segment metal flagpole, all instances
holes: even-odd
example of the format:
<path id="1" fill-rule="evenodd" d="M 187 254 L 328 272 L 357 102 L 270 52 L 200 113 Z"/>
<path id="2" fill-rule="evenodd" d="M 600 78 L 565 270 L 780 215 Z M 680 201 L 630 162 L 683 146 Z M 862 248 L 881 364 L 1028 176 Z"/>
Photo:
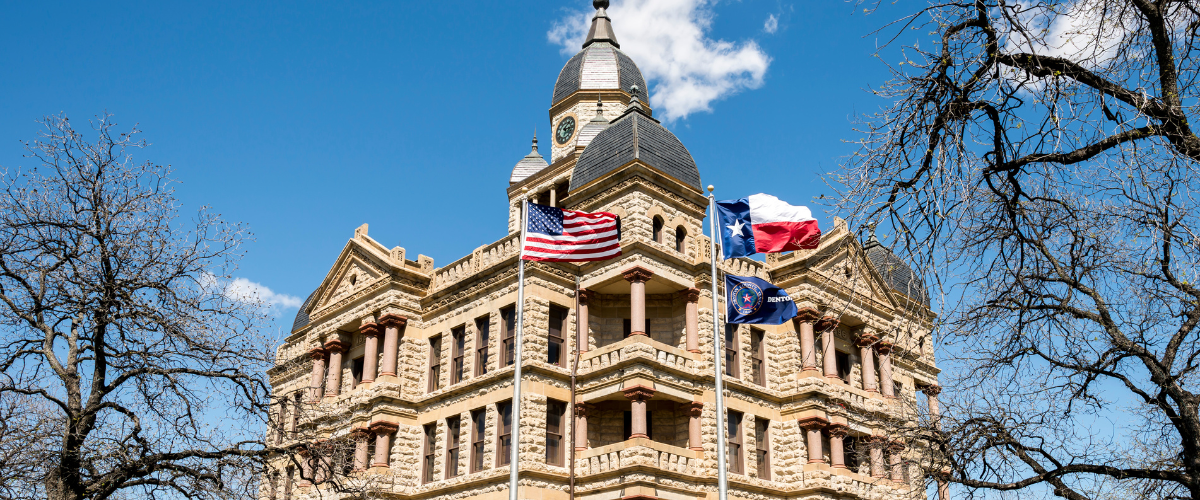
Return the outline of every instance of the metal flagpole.
<path id="1" fill-rule="evenodd" d="M 518 275 L 518 294 L 515 323 L 514 348 L 514 379 L 513 397 L 511 405 L 511 424 L 509 494 L 509 500 L 518 500 L 518 485 L 519 431 L 521 400 L 523 312 L 524 304 L 524 243 L 528 220 L 528 202 L 523 189 L 521 203 L 521 230 L 519 242 Z"/>
<path id="2" fill-rule="evenodd" d="M 725 409 L 723 401 L 723 369 L 722 364 L 723 356 L 721 328 L 721 324 L 719 320 L 720 298 L 718 294 L 718 275 L 716 241 L 720 234 L 713 192 L 714 186 L 708 185 L 710 222 L 710 245 L 712 281 L 712 295 L 715 383 L 717 429 L 718 436 L 717 443 L 718 485 L 719 500 L 727 500 L 727 463 L 726 438 Z"/>

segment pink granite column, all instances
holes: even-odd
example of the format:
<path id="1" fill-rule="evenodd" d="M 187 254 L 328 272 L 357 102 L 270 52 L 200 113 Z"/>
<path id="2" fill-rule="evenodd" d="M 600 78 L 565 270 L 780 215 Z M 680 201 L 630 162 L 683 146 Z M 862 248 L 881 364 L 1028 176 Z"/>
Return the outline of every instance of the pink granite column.
<path id="1" fill-rule="evenodd" d="M 827 378 L 839 378 L 836 365 L 835 330 L 839 321 L 830 316 L 826 316 L 819 320 L 816 325 L 816 330 L 821 333 L 822 340 L 823 358 L 824 376 Z"/>
<path id="2" fill-rule="evenodd" d="M 312 453 L 306 448 L 299 449 L 300 466 L 301 464 L 299 486 L 306 486 L 312 484 L 314 479 L 312 463 L 314 459 Z"/>
<path id="3" fill-rule="evenodd" d="M 808 463 L 819 463 L 824 462 L 824 457 L 822 439 L 822 430 L 829 424 L 828 420 L 822 417 L 814 416 L 799 420 L 799 426 L 806 431 L 807 438 L 808 458 Z"/>
<path id="4" fill-rule="evenodd" d="M 832 423 L 827 428 L 830 438 L 830 454 L 831 466 L 835 468 L 847 468 L 845 464 L 844 445 L 844 439 L 848 434 L 849 428 L 846 424 Z"/>
<path id="5" fill-rule="evenodd" d="M 879 339 L 872 334 L 866 333 L 861 333 L 856 340 L 856 344 L 860 349 L 860 354 L 862 370 L 862 383 L 863 389 L 867 392 L 878 392 L 877 382 L 875 368 L 873 346 Z"/>
<path id="6" fill-rule="evenodd" d="M 806 308 L 800 310 L 798 314 L 793 321 L 797 325 L 799 332 L 801 346 L 802 362 L 802 370 L 817 370 L 815 350 L 814 323 L 820 317 L 816 310 Z"/>
<path id="7" fill-rule="evenodd" d="M 646 304 L 645 289 L 645 284 L 654 274 L 649 270 L 638 266 L 625 271 L 623 278 L 630 282 L 631 292 L 630 296 L 631 306 L 631 331 L 630 335 L 647 335 L 645 308 Z"/>
<path id="8" fill-rule="evenodd" d="M 901 452 L 907 447 L 899 441 L 893 441 L 888 444 L 888 448 L 890 463 L 890 468 L 891 480 L 896 483 L 900 483 L 904 482 L 903 473 L 903 468 Z"/>
<path id="9" fill-rule="evenodd" d="M 885 467 L 883 457 L 883 450 L 887 443 L 887 438 L 883 436 L 871 436 L 868 440 L 870 451 L 870 462 L 871 476 L 877 478 L 882 478 L 886 477 Z"/>
<path id="10" fill-rule="evenodd" d="M 580 353 L 588 352 L 590 344 L 589 315 L 589 303 L 595 299 L 595 293 L 586 289 L 579 290 L 578 302 L 579 316 L 578 315 L 577 347 Z"/>
<path id="11" fill-rule="evenodd" d="M 369 455 L 368 457 L 370 433 L 366 428 L 354 429 L 351 435 L 355 441 L 354 468 L 355 471 L 362 471 L 367 469 L 369 465 Z"/>
<path id="12" fill-rule="evenodd" d="M 892 368 L 891 353 L 894 347 L 890 342 L 882 341 L 876 345 L 876 350 L 879 355 L 881 393 L 886 398 L 895 398 L 895 393 L 892 372 Z"/>
<path id="13" fill-rule="evenodd" d="M 326 353 L 324 349 L 320 348 L 315 348 L 308 351 L 313 364 L 312 372 L 310 381 L 309 402 L 314 403 L 319 402 L 322 396 L 322 389 L 325 377 L 325 365 Z"/>
<path id="14" fill-rule="evenodd" d="M 364 338 L 364 348 L 363 369 L 361 381 L 363 383 L 373 382 L 376 377 L 378 364 L 378 358 L 379 328 L 376 323 L 363 323 L 359 329 Z"/>
<path id="15" fill-rule="evenodd" d="M 695 353 L 700 353 L 699 345 L 698 322 L 698 302 L 700 295 L 700 290 L 694 288 L 690 288 L 680 292 L 680 296 L 685 300 L 686 349 L 690 352 Z"/>
<path id="16" fill-rule="evenodd" d="M 938 400 L 938 396 L 942 389 L 937 385 L 930 385 L 923 388 L 922 391 L 927 395 L 927 403 L 930 420 L 934 425 L 936 429 L 941 430 L 940 412 L 940 408 Z"/>
<path id="17" fill-rule="evenodd" d="M 701 419 L 703 412 L 704 402 L 693 402 L 686 405 L 689 416 L 689 429 L 688 439 L 689 449 L 696 451 L 704 451 L 701 435 L 702 429 Z"/>
<path id="18" fill-rule="evenodd" d="M 646 386 L 638 385 L 625 388 L 623 391 L 625 396 L 631 400 L 631 434 L 630 439 L 637 438 L 648 438 L 647 427 L 646 402 L 653 397 L 655 390 Z"/>
<path id="19" fill-rule="evenodd" d="M 937 491 L 939 500 L 949 500 L 950 497 L 948 487 L 948 471 L 937 475 Z"/>
<path id="20" fill-rule="evenodd" d="M 339 339 L 327 341 L 324 347 L 329 353 L 329 375 L 327 378 L 327 382 L 325 394 L 325 398 L 334 398 L 340 395 L 340 391 L 342 378 L 342 355 L 349 345 Z"/>
<path id="21" fill-rule="evenodd" d="M 576 425 L 575 424 L 574 435 L 575 449 L 578 451 L 586 450 L 588 441 L 587 418 L 588 412 L 593 409 L 593 405 L 586 403 L 576 403 L 574 412 Z"/>
<path id="22" fill-rule="evenodd" d="M 386 314 L 379 318 L 378 323 L 384 327 L 383 358 L 379 376 L 396 376 L 398 347 L 400 334 L 400 330 L 406 326 L 407 320 L 405 317 L 393 314 Z"/>
<path id="23" fill-rule="evenodd" d="M 376 451 L 374 459 L 373 467 L 389 467 L 389 462 L 391 447 L 391 440 L 392 434 L 398 430 L 398 425 L 390 422 L 374 422 L 369 428 L 376 438 Z"/>

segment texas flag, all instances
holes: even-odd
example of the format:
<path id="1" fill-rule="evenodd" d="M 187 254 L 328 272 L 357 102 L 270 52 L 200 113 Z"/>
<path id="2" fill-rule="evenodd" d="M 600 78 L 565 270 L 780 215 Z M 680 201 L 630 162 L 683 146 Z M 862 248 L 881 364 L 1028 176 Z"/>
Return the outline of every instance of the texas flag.
<path id="1" fill-rule="evenodd" d="M 802 249 L 812 249 L 818 246 L 821 234 L 817 222 L 807 207 L 791 205 L 771 195 L 757 194 L 739 200 L 716 201 L 724 259 L 760 253 L 771 253 Z"/>

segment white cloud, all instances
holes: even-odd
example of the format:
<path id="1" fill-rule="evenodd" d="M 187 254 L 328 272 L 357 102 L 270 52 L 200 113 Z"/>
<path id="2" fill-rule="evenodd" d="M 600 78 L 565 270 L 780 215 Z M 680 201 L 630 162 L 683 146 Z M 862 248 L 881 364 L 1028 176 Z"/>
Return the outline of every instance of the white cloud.
<path id="1" fill-rule="evenodd" d="M 253 282 L 245 278 L 235 278 L 231 281 L 227 281 L 210 273 L 203 273 L 198 281 L 202 288 L 235 301 L 262 305 L 271 309 L 277 314 L 286 309 L 299 308 L 303 303 L 302 298 L 281 293 L 276 293 L 269 288 L 259 283 Z"/>
<path id="2" fill-rule="evenodd" d="M 1019 20 L 1034 37 L 1012 30 L 1007 36 L 1006 51 L 1010 53 L 1026 52 L 1068 59 L 1090 67 L 1104 66 L 1115 57 L 1122 41 L 1129 33 L 1127 26 L 1132 24 L 1133 19 L 1124 19 L 1111 11 L 1111 6 L 1103 0 L 1076 0 L 1067 8 L 1056 11 L 1044 6 L 1038 6 L 1024 11 Z"/>
<path id="3" fill-rule="evenodd" d="M 667 121 L 672 121 L 700 111 L 712 111 L 711 103 L 746 89 L 761 87 L 771 59 L 753 40 L 734 42 L 713 39 L 708 36 L 715 17 L 712 7 L 714 0 L 616 0 L 607 10 L 622 50 L 633 58 L 651 86 L 650 101 L 657 114 Z M 588 30 L 594 11 L 573 13 L 559 20 L 547 34 L 551 42 L 562 46 L 564 53 L 573 54 L 579 50 Z"/>
<path id="4" fill-rule="evenodd" d="M 764 31 L 769 34 L 773 34 L 777 32 L 778 28 L 778 18 L 774 14 L 770 14 L 764 24 Z"/>

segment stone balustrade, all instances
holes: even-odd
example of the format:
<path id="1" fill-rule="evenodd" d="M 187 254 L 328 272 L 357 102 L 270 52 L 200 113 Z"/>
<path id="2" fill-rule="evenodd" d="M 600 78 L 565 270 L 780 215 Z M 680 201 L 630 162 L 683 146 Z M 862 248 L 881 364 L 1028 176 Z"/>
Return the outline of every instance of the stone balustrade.
<path id="1" fill-rule="evenodd" d="M 649 467 L 672 472 L 691 475 L 701 474 L 702 452 L 661 443 L 644 438 L 634 438 L 623 442 L 577 452 L 576 470 L 581 478 L 623 468 L 642 467 Z"/>
<path id="2" fill-rule="evenodd" d="M 660 364 L 688 373 L 692 373 L 696 366 L 699 355 L 663 343 L 644 335 L 638 335 L 627 338 L 602 348 L 586 352 L 581 356 L 578 373 L 583 374 L 617 364 L 623 361 L 638 358 L 655 361 Z"/>
<path id="3" fill-rule="evenodd" d="M 431 291 L 438 291 L 475 275 L 479 272 L 495 265 L 519 253 L 519 234 L 514 233 L 494 243 L 477 248 L 472 254 L 459 259 L 446 266 L 434 270 Z"/>

